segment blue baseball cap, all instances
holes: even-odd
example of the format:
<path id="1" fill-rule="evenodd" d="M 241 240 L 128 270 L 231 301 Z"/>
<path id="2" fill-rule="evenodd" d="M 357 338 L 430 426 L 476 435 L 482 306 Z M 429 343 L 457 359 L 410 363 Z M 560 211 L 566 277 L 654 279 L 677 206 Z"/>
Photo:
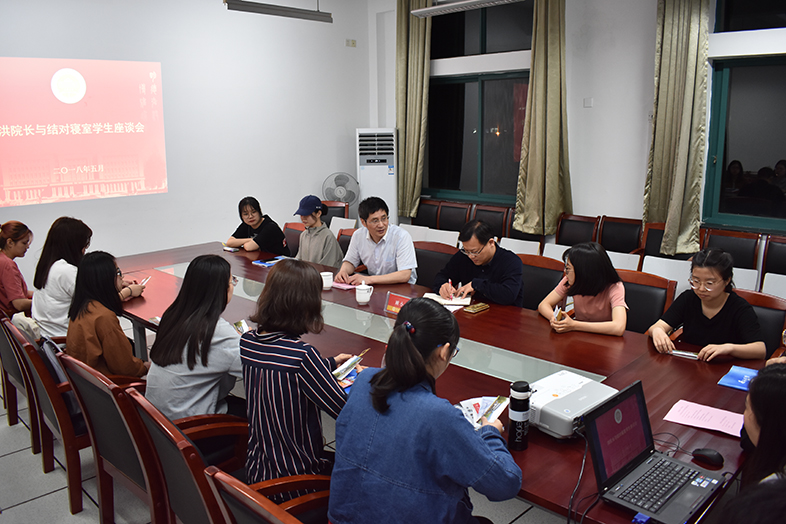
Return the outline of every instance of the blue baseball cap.
<path id="1" fill-rule="evenodd" d="M 322 209 L 322 203 L 321 199 L 314 195 L 308 195 L 300 200 L 299 207 L 294 214 L 295 215 L 305 216 L 310 215 Z"/>

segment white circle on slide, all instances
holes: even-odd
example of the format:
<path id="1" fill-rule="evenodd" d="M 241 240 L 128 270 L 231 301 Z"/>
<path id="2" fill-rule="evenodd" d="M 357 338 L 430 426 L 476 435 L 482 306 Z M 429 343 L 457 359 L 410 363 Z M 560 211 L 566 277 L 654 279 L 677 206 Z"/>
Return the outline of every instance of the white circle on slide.
<path id="1" fill-rule="evenodd" d="M 65 68 L 57 71 L 53 76 L 51 80 L 51 88 L 55 97 L 62 102 L 68 104 L 73 104 L 79 102 L 83 98 L 86 93 L 86 82 L 83 76 L 76 70 L 69 68 Z"/>
<path id="2" fill-rule="evenodd" d="M 614 413 L 614 418 L 616 423 L 619 424 L 622 422 L 622 413 L 620 409 L 616 409 Z"/>

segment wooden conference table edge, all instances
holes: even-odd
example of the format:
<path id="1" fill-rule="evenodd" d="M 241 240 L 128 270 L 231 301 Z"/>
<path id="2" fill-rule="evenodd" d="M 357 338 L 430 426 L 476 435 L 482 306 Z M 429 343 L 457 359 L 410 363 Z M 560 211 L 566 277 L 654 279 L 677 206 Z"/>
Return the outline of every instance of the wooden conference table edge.
<path id="1" fill-rule="evenodd" d="M 625 337 L 579 334 L 556 335 L 549 330 L 544 318 L 541 326 L 525 314 L 521 322 L 539 327 L 538 331 L 547 333 L 550 345 L 565 343 L 565 349 L 578 353 L 577 345 L 612 347 L 612 352 L 630 353 L 629 348 L 635 348 L 634 354 L 606 364 L 614 367 L 604 382 L 620 390 L 638 379 L 642 379 L 654 433 L 669 431 L 680 437 L 682 448 L 714 447 L 727 459 L 723 472 L 731 467 L 736 475 L 743 461 L 738 438 L 662 421 L 663 417 L 673 404 L 681 398 L 741 413 L 744 406 L 745 393 L 717 386 L 717 381 L 728 369 L 727 365 L 698 362 L 658 354 L 644 335 L 626 332 Z M 582 439 L 557 440 L 533 429 L 528 450 L 513 453 L 524 474 L 520 497 L 565 516 L 570 495 L 577 480 L 584 448 Z M 232 265 L 234 274 L 258 280 L 263 268 L 250 264 L 252 260 L 273 258 L 265 253 L 226 253 L 218 241 L 199 245 L 119 258 L 118 265 L 127 273 L 152 274 L 157 279 L 155 296 L 126 302 L 126 316 L 155 330 L 155 325 L 149 323 L 147 313 L 157 308 L 159 316 L 176 295 L 180 279 L 153 268 L 189 262 L 198 255 L 210 253 L 223 255 Z M 437 383 L 437 393 L 452 402 L 483 395 L 508 394 L 508 382 L 452 365 Z M 327 326 L 322 334 L 303 337 L 327 356 L 372 347 L 367 357 L 372 365 L 379 362 L 384 349 L 383 343 Z M 420 296 L 426 288 L 404 284 L 392 286 L 378 286 L 371 303 L 361 309 L 384 315 L 384 299 L 387 289 L 405 296 Z M 604 523 L 628 523 L 632 517 L 630 512 L 605 504 L 599 504 L 587 514 L 587 522 Z M 597 492 L 590 456 L 575 501 Z M 326 292 L 325 300 L 360 309 L 354 302 L 354 294 Z M 460 311 L 457 315 L 462 329 L 462 336 L 473 333 L 473 319 L 480 318 Z M 522 337 L 525 343 L 518 347 L 518 353 L 544 358 L 542 346 L 530 351 L 530 339 Z M 245 312 L 240 318 L 248 317 L 249 300 L 233 300 L 231 314 Z M 747 367 L 762 367 L 764 362 L 734 361 Z M 483 322 L 488 322 L 508 315 L 491 315 Z M 333 268 L 316 266 L 320 270 L 337 271 Z M 681 456 L 687 462 L 690 457 Z"/>

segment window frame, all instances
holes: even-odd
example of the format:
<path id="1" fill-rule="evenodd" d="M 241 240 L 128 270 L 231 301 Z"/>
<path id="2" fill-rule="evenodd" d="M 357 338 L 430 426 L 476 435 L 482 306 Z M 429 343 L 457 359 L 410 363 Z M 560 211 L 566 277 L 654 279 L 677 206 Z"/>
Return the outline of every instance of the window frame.
<path id="1" fill-rule="evenodd" d="M 477 147 L 478 153 L 476 165 L 476 188 L 474 192 L 449 189 L 431 188 L 424 185 L 422 189 L 422 195 L 428 195 L 433 198 L 457 201 L 466 201 L 476 203 L 481 203 L 509 205 L 515 205 L 517 195 L 501 195 L 493 193 L 486 193 L 482 192 L 483 178 L 483 160 L 484 156 L 483 145 L 484 133 L 480 132 L 477 136 Z M 516 71 L 487 72 L 440 77 L 435 75 L 430 78 L 430 87 L 433 82 L 440 84 L 458 84 L 474 82 L 478 82 L 478 119 L 476 123 L 477 129 L 483 129 L 484 113 L 484 85 L 486 81 L 512 79 L 525 79 L 529 85 L 530 69 L 524 69 Z"/>
<path id="2" fill-rule="evenodd" d="M 730 72 L 732 68 L 765 65 L 786 65 L 786 56 L 777 55 L 770 57 L 756 57 L 716 60 L 713 64 L 710 106 L 710 118 L 702 211 L 702 224 L 708 226 L 730 228 L 743 231 L 783 234 L 786 230 L 786 218 L 766 217 L 725 213 L 719 211 L 726 133 L 729 102 Z"/>

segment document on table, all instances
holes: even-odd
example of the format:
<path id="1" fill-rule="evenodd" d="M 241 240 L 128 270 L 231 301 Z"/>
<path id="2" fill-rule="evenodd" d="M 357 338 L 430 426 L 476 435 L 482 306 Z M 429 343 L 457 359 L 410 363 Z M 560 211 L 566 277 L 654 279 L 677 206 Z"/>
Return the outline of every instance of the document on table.
<path id="1" fill-rule="evenodd" d="M 455 296 L 450 299 L 444 299 L 439 295 L 435 293 L 426 293 L 422 296 L 425 298 L 428 298 L 446 306 L 468 306 L 471 301 L 471 296 L 466 296 L 462 298 Z"/>
<path id="2" fill-rule="evenodd" d="M 664 420 L 690 426 L 719 431 L 738 437 L 743 425 L 743 415 L 725 410 L 715 408 L 682 400 L 679 400 L 671 409 L 664 418 Z"/>

